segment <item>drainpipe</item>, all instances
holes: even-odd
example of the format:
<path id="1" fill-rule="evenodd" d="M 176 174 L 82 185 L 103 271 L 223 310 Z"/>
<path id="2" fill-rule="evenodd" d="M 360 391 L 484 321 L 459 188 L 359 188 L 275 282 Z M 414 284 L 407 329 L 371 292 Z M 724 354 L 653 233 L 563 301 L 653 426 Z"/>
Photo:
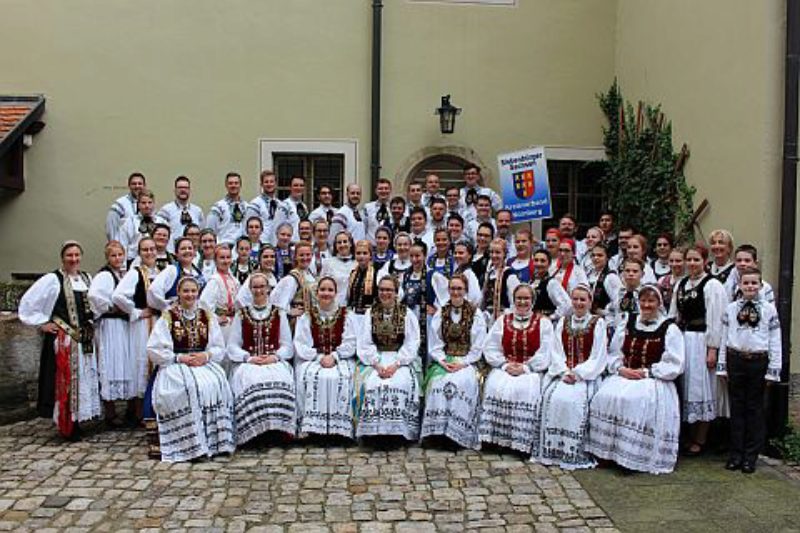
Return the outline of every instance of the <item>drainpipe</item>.
<path id="1" fill-rule="evenodd" d="M 372 0 L 373 21 L 372 30 L 372 59 L 371 82 L 371 160 L 370 165 L 371 187 L 371 194 L 373 194 L 381 171 L 380 159 L 381 107 L 381 68 L 382 34 L 382 12 L 383 4 L 382 0 Z"/>
<path id="2" fill-rule="evenodd" d="M 780 251 L 780 269 L 779 276 L 778 309 L 782 330 L 782 362 L 781 381 L 773 391 L 771 404 L 770 436 L 782 436 L 785 432 L 788 420 L 789 389 L 791 350 L 792 301 L 796 229 L 798 138 L 798 80 L 800 69 L 800 0 L 786 0 L 786 37 L 783 166 L 781 188 Z"/>

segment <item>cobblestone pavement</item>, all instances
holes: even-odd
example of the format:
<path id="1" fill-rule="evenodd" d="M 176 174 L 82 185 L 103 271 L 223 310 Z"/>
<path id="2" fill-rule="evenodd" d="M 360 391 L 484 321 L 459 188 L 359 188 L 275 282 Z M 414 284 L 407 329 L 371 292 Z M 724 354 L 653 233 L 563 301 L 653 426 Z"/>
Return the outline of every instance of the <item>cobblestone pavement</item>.
<path id="1" fill-rule="evenodd" d="M 234 456 L 194 463 L 168 464 L 147 460 L 142 432 L 98 432 L 77 443 L 68 443 L 56 436 L 53 425 L 44 419 L 0 427 L 0 530 L 118 531 L 144 529 L 291 532 L 332 531 L 336 532 L 387 531 L 422 533 L 428 531 L 616 531 L 608 518 L 570 473 L 533 464 L 518 456 L 493 452 L 449 451 L 411 446 L 387 451 L 350 447 L 329 447 L 297 443 L 283 447 L 238 450 Z"/>

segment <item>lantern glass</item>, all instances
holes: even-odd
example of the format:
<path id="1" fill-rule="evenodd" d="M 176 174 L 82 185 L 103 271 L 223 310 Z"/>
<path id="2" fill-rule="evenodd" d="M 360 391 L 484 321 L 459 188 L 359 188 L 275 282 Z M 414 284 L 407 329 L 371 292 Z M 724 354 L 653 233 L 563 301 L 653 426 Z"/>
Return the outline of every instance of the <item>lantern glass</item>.
<path id="1" fill-rule="evenodd" d="M 461 113 L 461 109 L 455 106 L 450 103 L 450 95 L 441 96 L 441 106 L 436 109 L 436 114 L 439 115 L 440 121 L 440 130 L 442 134 L 452 134 L 454 131 L 456 116 Z"/>

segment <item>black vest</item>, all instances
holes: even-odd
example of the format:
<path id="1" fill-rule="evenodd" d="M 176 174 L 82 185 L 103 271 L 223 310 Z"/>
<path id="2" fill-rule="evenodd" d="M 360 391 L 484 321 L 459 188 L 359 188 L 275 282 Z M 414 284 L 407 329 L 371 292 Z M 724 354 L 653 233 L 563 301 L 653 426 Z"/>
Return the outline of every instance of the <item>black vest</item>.
<path id="1" fill-rule="evenodd" d="M 707 327 L 706 322 L 706 309 L 704 295 L 704 291 L 706 283 L 713 278 L 709 275 L 701 280 L 694 288 L 690 289 L 685 288 L 690 278 L 685 277 L 678 282 L 676 300 L 679 317 L 678 325 L 682 331 L 699 332 L 705 332 Z"/>
<path id="2" fill-rule="evenodd" d="M 52 312 L 52 317 L 56 317 L 71 325 L 68 312 L 67 307 L 66 297 L 64 293 L 64 277 L 61 271 L 57 270 L 53 272 L 57 276 L 60 288 L 59 293 Z M 75 300 L 78 319 L 79 324 L 76 326 L 81 327 L 92 321 L 92 317 L 86 312 L 87 306 L 84 301 L 88 296 L 88 291 L 73 291 Z"/>
<path id="3" fill-rule="evenodd" d="M 603 309 L 610 303 L 611 299 L 604 286 L 604 282 L 610 271 L 607 265 L 599 275 L 596 281 L 593 292 L 593 299 L 591 308 L 592 312 Z"/>
<path id="4" fill-rule="evenodd" d="M 148 308 L 145 288 L 145 281 L 144 276 L 141 270 L 137 268 L 138 278 L 134 293 L 133 298 L 134 305 L 136 309 L 144 309 Z"/>
<path id="5" fill-rule="evenodd" d="M 549 315 L 556 311 L 556 307 L 551 299 L 547 290 L 549 283 L 553 278 L 549 275 L 542 278 L 534 288 L 534 295 L 535 297 L 533 307 L 533 312 L 539 312 L 545 315 Z"/>

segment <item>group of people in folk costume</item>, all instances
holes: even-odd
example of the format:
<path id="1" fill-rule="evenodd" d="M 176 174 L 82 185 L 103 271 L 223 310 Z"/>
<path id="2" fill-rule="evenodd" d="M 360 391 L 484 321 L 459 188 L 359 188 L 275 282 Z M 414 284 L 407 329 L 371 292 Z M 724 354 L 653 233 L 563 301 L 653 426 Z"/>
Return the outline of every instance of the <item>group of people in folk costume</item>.
<path id="1" fill-rule="evenodd" d="M 730 468 L 752 473 L 764 436 L 762 401 L 765 383 L 779 380 L 781 364 L 780 328 L 770 286 L 762 281 L 753 245 L 735 247 L 729 231 L 712 231 L 709 246 L 676 247 L 670 235 L 657 236 L 650 256 L 647 239 L 629 227 L 616 228 L 608 211 L 577 241 L 575 218 L 566 213 L 538 244 L 529 229 L 511 230 L 512 218 L 494 191 L 480 185 L 480 169 L 471 164 L 464 171 L 465 186 L 440 192 L 437 175 L 409 186 L 406 196 L 392 196 L 392 182 L 378 179 L 375 200 L 361 207 L 361 188 L 349 184 L 343 206 L 334 208 L 331 188 L 318 189 L 319 206 L 312 210 L 304 204 L 305 179 L 292 177 L 289 198 L 278 199 L 275 174 L 266 170 L 261 176 L 262 193 L 251 202 L 241 200 L 241 176 L 231 172 L 225 177 L 226 196 L 205 213 L 190 201 L 190 179 L 175 179 L 175 200 L 158 209 L 141 173 L 129 177 L 130 194 L 117 200 L 107 216 L 106 264 L 92 277 L 81 269 L 82 245 L 70 240 L 61 247 L 61 267 L 36 281 L 19 303 L 20 320 L 44 332 L 38 406 L 41 416 L 53 417 L 64 437 L 80 438 L 79 423 L 104 415 L 108 425 L 145 425 L 151 454 L 171 462 L 224 453 L 272 431 L 291 437 L 334 434 L 348 439 L 394 436 L 410 441 L 442 437 L 471 450 L 486 444 L 515 449 L 542 463 L 570 469 L 593 467 L 598 459 L 614 461 L 625 468 L 652 473 L 672 472 L 681 446 L 688 456 L 703 452 L 711 420 L 731 417 Z M 114 409 L 120 400 L 129 402 L 123 418 Z"/>

